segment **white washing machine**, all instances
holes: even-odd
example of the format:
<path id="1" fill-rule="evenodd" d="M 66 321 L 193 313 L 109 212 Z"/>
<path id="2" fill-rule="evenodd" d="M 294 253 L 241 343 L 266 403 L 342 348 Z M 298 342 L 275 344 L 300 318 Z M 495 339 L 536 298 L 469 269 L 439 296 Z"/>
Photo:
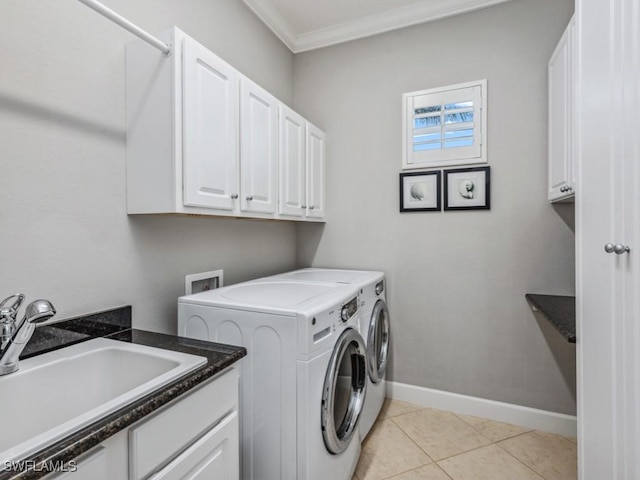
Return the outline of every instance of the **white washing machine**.
<path id="1" fill-rule="evenodd" d="M 240 361 L 241 435 L 242 478 L 260 480 L 283 479 L 316 480 L 326 479 L 349 480 L 354 472 L 360 453 L 358 424 L 365 398 L 367 385 L 365 343 L 358 331 L 358 287 L 351 285 L 326 284 L 273 279 L 243 283 L 180 298 L 178 304 L 178 332 L 182 336 L 245 346 L 249 355 Z"/>
<path id="2" fill-rule="evenodd" d="M 303 282 L 328 282 L 336 284 L 349 284 L 359 288 L 360 298 L 360 332 L 365 341 L 367 354 L 367 366 L 368 376 L 367 394 L 359 428 L 361 440 L 367 435 L 379 414 L 386 395 L 386 368 L 389 352 L 390 318 L 386 302 L 385 277 L 383 272 L 316 268 L 306 268 L 268 277 L 268 279 L 288 279 Z"/>

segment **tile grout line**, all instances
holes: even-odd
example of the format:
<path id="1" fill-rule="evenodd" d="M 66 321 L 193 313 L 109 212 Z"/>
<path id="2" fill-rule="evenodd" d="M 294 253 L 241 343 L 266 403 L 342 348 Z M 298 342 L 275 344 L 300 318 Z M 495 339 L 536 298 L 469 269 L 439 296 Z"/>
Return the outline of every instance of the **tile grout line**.
<path id="1" fill-rule="evenodd" d="M 396 423 L 392 417 L 387 417 L 410 441 L 431 460 L 432 463 L 436 463 L 438 462 L 434 459 L 432 457 L 428 452 L 418 445 L 416 441 L 406 432 L 404 430 L 401 426 Z"/>
<path id="2" fill-rule="evenodd" d="M 498 444 L 500 443 L 515 439 L 519 437 L 536 433 L 539 430 L 533 429 L 522 432 L 496 440 L 491 439 L 472 424 L 454 412 L 444 411 L 450 413 L 470 427 L 481 436 L 490 442 L 490 444 L 480 446 L 436 460 L 424 449 L 418 445 L 414 438 L 401 427 L 394 419 L 424 410 L 432 409 L 435 410 L 442 410 L 429 407 L 422 407 L 411 411 L 391 416 L 386 414 L 385 417 L 390 420 L 421 451 L 425 453 L 432 461 L 432 463 L 424 465 L 402 472 L 384 478 L 383 480 L 389 480 L 408 472 L 414 471 L 429 465 L 436 465 L 449 479 L 454 480 L 443 467 L 438 463 L 457 456 L 466 454 L 493 445 L 498 447 L 502 452 L 506 453 L 526 469 L 544 480 L 548 480 L 545 476 Z M 566 443 L 575 446 L 571 440 L 559 434 L 554 434 L 561 439 Z M 482 417 L 476 417 L 484 420 L 478 424 L 479 426 L 492 421 L 500 423 L 505 423 L 489 419 L 485 419 Z M 512 425 L 522 428 L 529 428 L 519 425 Z"/>
<path id="3" fill-rule="evenodd" d="M 438 462 L 466 453 L 483 448 L 495 443 L 490 439 L 486 436 L 474 428 L 477 433 L 490 442 L 491 443 L 487 445 L 483 445 L 466 450 L 437 460 L 433 459 L 429 453 L 420 447 L 410 435 L 402 429 L 402 427 L 395 422 L 392 417 L 387 417 L 392 420 L 395 425 L 421 450 L 430 458 L 434 461 L 432 462 L 435 463 L 442 469 L 438 463 Z M 458 418 L 462 421 L 467 425 L 472 426 L 466 422 L 454 414 Z M 412 411 L 407 413 L 413 413 Z M 437 408 L 433 410 L 438 410 Z M 444 409 L 440 411 L 445 411 Z M 448 413 L 453 413 L 452 411 Z M 401 414 L 397 416 L 402 416 Z"/>
<path id="4" fill-rule="evenodd" d="M 402 433 L 404 435 L 421 451 L 431 460 L 431 464 L 436 463 L 436 460 L 432 458 L 432 456 L 421 447 L 417 443 L 408 433 L 404 431 L 401 426 L 396 423 L 392 417 L 387 417 Z M 430 464 L 424 464 L 426 465 L 421 465 L 423 466 L 428 465 Z M 419 468 L 421 467 L 416 467 Z M 412 470 L 407 470 L 410 471 Z"/>
<path id="5" fill-rule="evenodd" d="M 537 471 L 532 467 L 523 462 L 523 461 L 501 446 L 496 441 L 496 446 L 509 455 L 517 461 L 533 472 L 537 475 L 541 477 L 542 479 L 547 480 L 547 478 L 541 473 Z M 532 432 L 527 432 L 530 433 Z M 524 435 L 526 434 L 521 434 Z"/>
<path id="6" fill-rule="evenodd" d="M 429 453 L 422 449 L 408 433 L 403 430 L 401 426 L 396 423 L 392 417 L 386 417 L 390 420 L 397 426 L 404 435 L 408 438 L 422 451 L 431 459 L 433 460 L 433 464 L 435 464 L 449 479 L 453 480 L 453 479 L 439 462 L 450 459 L 457 456 L 462 455 L 494 445 L 507 453 L 526 468 L 543 479 L 546 480 L 542 475 L 502 448 L 497 443 L 499 442 L 494 442 L 461 418 L 455 415 L 466 424 L 470 426 L 479 434 L 491 442 L 490 444 L 476 447 L 438 460 L 434 460 Z M 386 477 L 381 480 L 389 480 L 396 476 L 427 466 L 423 465 L 404 472 L 401 472 L 390 477 Z M 532 432 L 529 431 L 504 439 L 498 441 L 502 441 L 530 433 Z M 403 415 L 397 415 L 398 417 Z"/>
<path id="7" fill-rule="evenodd" d="M 537 431 L 532 429 L 522 432 L 497 440 L 493 440 L 483 433 L 477 428 L 459 415 L 453 412 L 452 413 L 457 417 L 483 436 L 494 443 L 495 443 L 517 437 L 529 433 Z M 503 423 L 501 424 L 512 425 L 521 428 L 529 428 L 524 426 L 502 422 L 496 420 L 488 419 L 484 419 L 484 417 L 475 417 L 478 418 L 483 418 L 483 420 L 479 425 L 483 425 L 488 422 Z"/>
<path id="8" fill-rule="evenodd" d="M 435 465 L 448 479 L 453 480 L 454 480 L 441 466 L 436 463 L 438 462 L 433 462 L 433 463 L 425 465 L 420 466 L 406 471 L 395 474 L 389 477 L 385 477 L 379 480 L 391 480 L 400 476 L 401 475 L 411 472 L 416 471 L 422 468 Z"/>

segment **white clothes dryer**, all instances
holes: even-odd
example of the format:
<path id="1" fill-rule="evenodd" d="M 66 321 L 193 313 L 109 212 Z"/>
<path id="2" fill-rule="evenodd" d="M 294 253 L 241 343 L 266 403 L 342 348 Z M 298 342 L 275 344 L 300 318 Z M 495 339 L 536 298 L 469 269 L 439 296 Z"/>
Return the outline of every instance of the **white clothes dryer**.
<path id="1" fill-rule="evenodd" d="M 379 271 L 372 271 L 314 268 L 306 268 L 268 277 L 266 279 L 286 279 L 304 282 L 327 282 L 337 284 L 349 284 L 359 288 L 360 300 L 360 332 L 366 344 L 368 377 L 367 382 L 367 394 L 359 428 L 361 440 L 367 435 L 379 414 L 386 396 L 386 369 L 389 352 L 390 330 L 390 318 L 386 300 L 385 277 L 384 273 Z"/>
<path id="2" fill-rule="evenodd" d="M 315 480 L 352 478 L 360 453 L 358 424 L 366 394 L 367 383 L 365 343 L 358 331 L 358 287 L 349 285 L 306 283 L 275 279 L 238 284 L 180 298 L 178 304 L 178 332 L 182 336 L 244 346 L 249 353 L 240 363 L 241 378 L 240 382 L 242 478 L 260 480 L 283 479 Z"/>

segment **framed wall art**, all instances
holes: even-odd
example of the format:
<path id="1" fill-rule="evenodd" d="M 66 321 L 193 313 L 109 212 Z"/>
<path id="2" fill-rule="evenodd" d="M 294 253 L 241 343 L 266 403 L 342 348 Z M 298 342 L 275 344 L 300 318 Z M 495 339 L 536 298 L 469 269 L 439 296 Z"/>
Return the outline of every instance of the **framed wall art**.
<path id="1" fill-rule="evenodd" d="M 475 167 L 471 168 L 453 169 L 444 171 L 444 210 L 461 210 L 490 209 L 490 167 Z"/>
<path id="2" fill-rule="evenodd" d="M 426 172 L 420 172 L 400 173 L 400 212 L 441 211 L 441 171 L 428 171 Z"/>

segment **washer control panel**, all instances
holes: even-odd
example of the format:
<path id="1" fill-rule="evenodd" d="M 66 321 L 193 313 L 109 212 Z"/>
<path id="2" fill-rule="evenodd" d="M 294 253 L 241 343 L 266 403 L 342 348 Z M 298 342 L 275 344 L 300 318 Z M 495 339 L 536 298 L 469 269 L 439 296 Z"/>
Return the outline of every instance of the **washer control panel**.
<path id="1" fill-rule="evenodd" d="M 359 298 L 355 297 L 347 303 L 342 306 L 340 315 L 342 322 L 347 322 L 357 312 L 358 308 L 358 299 Z"/>

